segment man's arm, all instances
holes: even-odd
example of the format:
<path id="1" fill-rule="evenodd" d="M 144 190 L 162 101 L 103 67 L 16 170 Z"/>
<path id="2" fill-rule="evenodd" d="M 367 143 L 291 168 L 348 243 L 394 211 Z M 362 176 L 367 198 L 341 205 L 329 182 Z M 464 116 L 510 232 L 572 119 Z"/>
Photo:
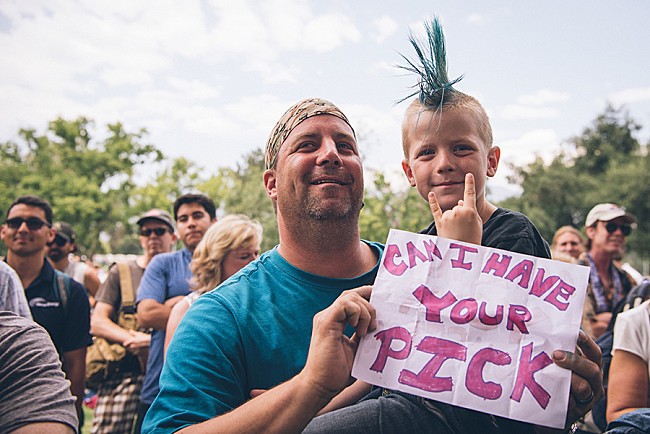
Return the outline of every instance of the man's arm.
<path id="1" fill-rule="evenodd" d="M 88 290 L 92 296 L 95 296 L 101 284 L 98 274 L 97 269 L 91 266 L 88 266 L 84 274 L 84 285 Z"/>
<path id="2" fill-rule="evenodd" d="M 368 301 L 371 291 L 370 285 L 346 291 L 329 307 L 314 317 L 310 349 L 305 367 L 297 376 L 288 381 L 249 401 L 230 412 L 194 426 L 179 431 L 185 433 L 249 433 L 266 432 L 299 433 L 311 420 L 332 398 L 349 384 L 351 369 L 359 338 L 376 328 L 375 311 Z M 347 323 L 353 326 L 356 332 L 352 338 L 346 337 L 343 332 Z"/>
<path id="3" fill-rule="evenodd" d="M 52 434 L 73 434 L 77 432 L 67 425 L 62 423 L 52 422 L 38 422 L 25 425 L 13 431 L 12 430 L 12 434 L 41 434 L 45 433 Z"/>
<path id="4" fill-rule="evenodd" d="M 139 324 L 143 327 L 149 327 L 158 330 L 165 330 L 169 316 L 174 305 L 185 297 L 181 295 L 169 299 L 162 303 L 152 299 L 144 299 L 139 302 L 137 308 L 137 319 Z"/>
<path id="5" fill-rule="evenodd" d="M 76 397 L 75 405 L 79 419 L 81 420 L 83 413 L 82 407 L 84 396 L 84 389 L 86 365 L 85 363 L 86 355 L 86 346 L 75 350 L 69 351 L 63 353 L 63 364 L 62 368 L 66 376 L 71 383 L 70 388 L 72 395 Z"/>

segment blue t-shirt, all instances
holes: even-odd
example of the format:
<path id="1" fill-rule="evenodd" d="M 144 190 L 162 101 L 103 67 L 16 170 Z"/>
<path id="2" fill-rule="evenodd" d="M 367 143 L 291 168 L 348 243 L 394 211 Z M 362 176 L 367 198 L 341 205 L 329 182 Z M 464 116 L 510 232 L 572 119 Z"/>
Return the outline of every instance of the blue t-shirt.
<path id="1" fill-rule="evenodd" d="M 323 277 L 302 271 L 288 263 L 274 248 L 247 266 L 215 290 L 200 297 L 187 312 L 172 339 L 160 380 L 160 391 L 144 421 L 142 433 L 168 433 L 215 417 L 239 406 L 249 399 L 251 389 L 269 389 L 293 377 L 301 371 L 306 361 L 310 340 L 314 315 L 329 306 L 345 290 L 373 283 L 378 269 L 379 260 L 371 271 L 352 279 L 336 279 Z M 384 246 L 376 243 L 368 243 L 380 258 Z M 350 336 L 353 331 L 349 326 L 346 332 Z"/>
<path id="2" fill-rule="evenodd" d="M 176 252 L 159 254 L 154 256 L 146 268 L 137 292 L 136 304 L 145 299 L 152 299 L 159 303 L 163 303 L 170 298 L 181 295 L 187 295 L 190 291 L 189 282 L 192 276 L 189 266 L 192 254 L 186 248 Z M 151 404 L 158 393 L 159 387 L 159 379 L 164 359 L 164 350 L 165 330 L 154 330 L 152 334 L 146 372 L 140 399 L 143 403 Z"/>

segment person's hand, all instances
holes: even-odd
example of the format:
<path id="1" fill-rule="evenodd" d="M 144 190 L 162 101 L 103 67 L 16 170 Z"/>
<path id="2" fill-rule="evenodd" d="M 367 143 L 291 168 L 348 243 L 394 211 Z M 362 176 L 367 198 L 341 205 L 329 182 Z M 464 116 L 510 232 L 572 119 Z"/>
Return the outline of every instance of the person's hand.
<path id="1" fill-rule="evenodd" d="M 306 364 L 300 375 L 313 386 L 315 393 L 321 394 L 328 400 L 349 385 L 352 364 L 360 338 L 377 328 L 375 310 L 368 301 L 372 290 L 372 286 L 364 286 L 343 292 L 334 302 L 331 306 L 315 315 L 313 322 L 313 327 L 310 346 Z M 344 329 L 348 323 L 355 328 L 355 334 L 350 338 L 344 335 Z"/>
<path id="2" fill-rule="evenodd" d="M 575 353 L 567 352 L 558 350 L 553 353 L 553 360 L 559 366 L 572 371 L 570 395 L 565 429 L 590 411 L 596 402 L 604 396 L 602 364 L 602 353 L 599 347 L 593 340 L 581 330 L 579 334 Z M 559 431 L 546 427 L 536 426 L 535 430 L 537 434 L 548 433 L 555 433 Z"/>
<path id="3" fill-rule="evenodd" d="M 128 330 L 131 337 L 125 340 L 122 345 L 129 351 L 135 354 L 139 352 L 143 349 L 148 349 L 150 345 L 151 335 L 137 331 L 133 330 Z"/>
<path id="4" fill-rule="evenodd" d="M 457 205 L 449 210 L 442 210 L 433 191 L 428 192 L 428 199 L 430 207 L 435 223 L 438 236 L 442 237 L 480 245 L 482 236 L 482 221 L 477 211 L 476 204 L 475 180 L 471 173 L 466 173 L 465 180 L 464 199 L 459 200 Z"/>

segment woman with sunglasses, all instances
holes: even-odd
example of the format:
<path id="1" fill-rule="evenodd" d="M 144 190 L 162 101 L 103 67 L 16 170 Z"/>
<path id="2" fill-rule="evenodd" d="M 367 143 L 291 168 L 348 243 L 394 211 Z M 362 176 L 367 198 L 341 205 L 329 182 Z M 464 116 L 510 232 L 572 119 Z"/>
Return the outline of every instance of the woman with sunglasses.
<path id="1" fill-rule="evenodd" d="M 194 291 L 173 307 L 167 323 L 164 347 L 165 354 L 174 333 L 186 311 L 202 294 L 216 288 L 224 281 L 236 273 L 246 265 L 259 257 L 262 237 L 262 228 L 258 223 L 251 220 L 246 215 L 237 214 L 224 217 L 210 227 L 194 252 L 190 266 L 193 277 L 191 283 Z"/>
<path id="2" fill-rule="evenodd" d="M 579 262 L 590 267 L 590 275 L 581 328 L 594 339 L 603 334 L 609 325 L 613 310 L 617 303 L 626 296 L 636 282 L 630 275 L 616 266 L 614 261 L 624 249 L 626 236 L 630 235 L 636 218 L 617 205 L 609 203 L 603 203 L 593 207 L 586 217 L 587 252 L 586 257 Z"/>

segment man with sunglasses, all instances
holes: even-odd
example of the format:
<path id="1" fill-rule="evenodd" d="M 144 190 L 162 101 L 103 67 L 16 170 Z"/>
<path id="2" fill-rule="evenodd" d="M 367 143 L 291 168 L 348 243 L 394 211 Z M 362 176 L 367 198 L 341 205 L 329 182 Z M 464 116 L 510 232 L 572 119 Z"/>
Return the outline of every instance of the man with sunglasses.
<path id="1" fill-rule="evenodd" d="M 594 206 L 588 214 L 585 223 L 587 240 L 587 256 L 581 263 L 590 266 L 590 276 L 582 322 L 582 329 L 590 336 L 595 339 L 605 332 L 612 317 L 613 309 L 620 300 L 624 298 L 636 283 L 632 277 L 614 264 L 614 259 L 624 249 L 626 236 L 630 235 L 636 218 L 617 205 L 610 203 L 603 203 Z"/>
<path id="2" fill-rule="evenodd" d="M 177 198 L 173 207 L 179 238 L 185 247 L 181 250 L 156 256 L 151 262 L 144 273 L 136 299 L 138 324 L 152 328 L 151 342 L 145 377 L 143 385 L 134 429 L 134 433 L 139 433 L 145 415 L 159 391 L 159 379 L 164 359 L 164 349 L 165 331 L 170 312 L 174 305 L 190 292 L 189 282 L 192 276 L 189 266 L 194 251 L 208 229 L 216 220 L 216 207 L 210 198 L 202 194 L 187 193 Z"/>
<path id="3" fill-rule="evenodd" d="M 52 209 L 48 202 L 39 197 L 30 195 L 18 197 L 9 207 L 0 234 L 7 247 L 6 261 L 18 274 L 23 285 L 34 320 L 48 331 L 61 359 L 66 376 L 71 383 L 71 391 L 77 400 L 75 404 L 80 422 L 83 420 L 82 403 L 84 395 L 85 365 L 86 349 L 92 342 L 90 332 L 90 308 L 86 292 L 81 284 L 71 279 L 65 290 L 67 301 L 62 301 L 57 275 L 51 264 L 45 259 L 46 245 L 54 240 L 57 231 L 52 227 Z"/>
<path id="4" fill-rule="evenodd" d="M 90 433 L 130 433 L 137 410 L 144 377 L 144 371 L 151 339 L 151 335 L 140 330 L 128 330 L 117 325 L 118 315 L 122 308 L 122 291 L 120 269 L 115 263 L 110 269 L 108 276 L 97 293 L 97 303 L 91 317 L 91 331 L 93 335 L 121 345 L 132 354 L 123 363 L 119 372 L 115 372 L 97 391 L 98 398 Z M 126 263 L 129 269 L 134 301 L 145 269 L 153 257 L 161 253 L 170 252 L 176 241 L 174 223 L 169 213 L 159 209 L 151 209 L 138 218 L 139 238 L 144 254 Z"/>
<path id="5" fill-rule="evenodd" d="M 94 297 L 101 284 L 96 269 L 81 261 L 74 262 L 69 260 L 69 255 L 77 251 L 77 235 L 70 224 L 63 222 L 57 222 L 53 225 L 56 230 L 56 235 L 53 241 L 48 244 L 47 254 L 53 265 L 56 269 L 65 273 L 75 280 L 83 284 L 88 292 L 90 302 L 93 307 L 95 303 Z"/>

